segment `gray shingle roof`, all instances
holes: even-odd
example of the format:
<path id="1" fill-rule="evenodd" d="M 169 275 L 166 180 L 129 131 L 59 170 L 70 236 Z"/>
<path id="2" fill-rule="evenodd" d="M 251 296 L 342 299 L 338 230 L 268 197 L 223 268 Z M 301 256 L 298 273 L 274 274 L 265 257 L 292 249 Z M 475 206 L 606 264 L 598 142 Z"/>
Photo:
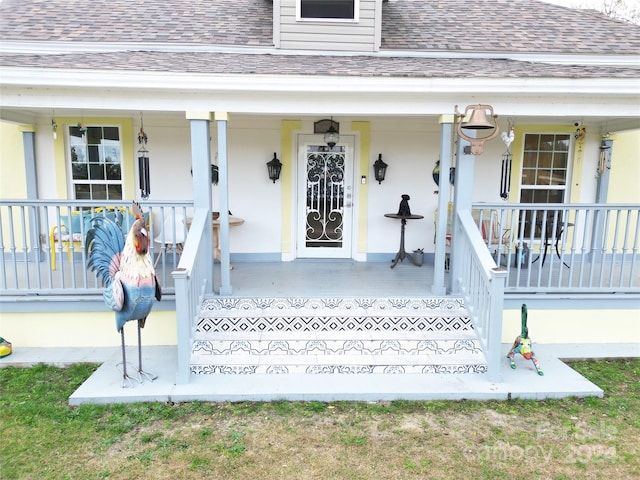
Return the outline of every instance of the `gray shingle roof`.
<path id="1" fill-rule="evenodd" d="M 249 46 L 272 46 L 272 3 L 264 0 L 227 0 L 223 1 L 201 0 L 132 1 L 128 0 L 1 0 L 0 5 L 0 39 L 11 40 L 75 41 L 92 42 L 159 42 Z"/>
<path id="2" fill-rule="evenodd" d="M 333 75 L 379 77 L 453 78 L 457 77 L 516 78 L 638 78 L 640 70 L 621 67 L 549 64 L 498 59 L 430 58 L 402 55 L 376 56 L 300 55 L 199 52 L 191 51 L 189 45 L 252 47 L 272 47 L 272 2 L 267 0 L 175 0 L 135 2 L 128 0 L 0 0 L 0 39 L 67 42 L 115 42 L 158 44 L 184 44 L 186 52 L 128 51 L 101 53 L 72 53 L 61 55 L 0 55 L 0 64 L 11 66 L 195 73 L 234 74 Z M 574 10 L 532 0 L 392 0 L 383 4 L 382 49 L 390 53 L 397 50 L 469 53 L 473 52 L 557 54 L 640 54 L 640 26 L 614 21 L 594 11 Z"/>
<path id="3" fill-rule="evenodd" d="M 569 9 L 534 0 L 392 0 L 383 4 L 382 49 L 413 50 L 558 53 L 587 54 L 640 54 L 640 26 L 614 21 L 595 11 Z M 133 2 L 129 0 L 1 0 L 0 5 L 0 39 L 9 40 L 111 42 L 162 42 L 204 45 L 273 46 L 272 23 L 272 2 L 265 0 L 173 0 Z"/>
<path id="4" fill-rule="evenodd" d="M 188 73 L 286 75 L 314 75 L 380 77 L 454 78 L 458 77 L 511 78 L 539 77 L 562 78 L 601 78 L 605 77 L 630 78 L 640 78 L 640 71 L 636 69 L 601 66 L 560 65 L 496 59 L 432 58 L 398 57 L 343 56 L 273 55 L 203 52 L 143 52 L 142 51 L 53 55 L 3 55 L 0 59 L 3 66 L 29 66 L 49 68 L 76 68 L 80 65 L 84 69 L 123 70 Z"/>
<path id="5" fill-rule="evenodd" d="M 640 26 L 613 20 L 594 10 L 571 9 L 533 0 L 427 0 L 395 0 L 383 4 L 382 49 L 468 51 L 554 53 L 589 54 L 640 54 Z"/>

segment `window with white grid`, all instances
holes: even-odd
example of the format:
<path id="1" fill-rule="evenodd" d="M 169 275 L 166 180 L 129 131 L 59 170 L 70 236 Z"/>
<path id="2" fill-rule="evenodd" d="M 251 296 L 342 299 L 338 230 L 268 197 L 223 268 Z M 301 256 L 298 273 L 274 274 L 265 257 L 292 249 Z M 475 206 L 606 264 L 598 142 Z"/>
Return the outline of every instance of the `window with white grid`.
<path id="1" fill-rule="evenodd" d="M 75 125 L 68 128 L 68 143 L 71 177 L 74 198 L 81 200 L 119 200 L 123 198 L 122 150 L 119 126 L 95 126 Z"/>

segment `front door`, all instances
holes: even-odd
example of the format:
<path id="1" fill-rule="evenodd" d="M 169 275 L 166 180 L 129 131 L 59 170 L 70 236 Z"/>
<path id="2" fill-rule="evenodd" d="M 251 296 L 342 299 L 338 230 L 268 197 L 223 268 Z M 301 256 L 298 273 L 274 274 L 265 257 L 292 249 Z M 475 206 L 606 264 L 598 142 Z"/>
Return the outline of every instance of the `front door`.
<path id="1" fill-rule="evenodd" d="M 322 137 L 301 136 L 299 141 L 298 188 L 297 258 L 352 258 L 353 169 L 354 138 L 349 136 L 341 137 L 340 142 L 331 149 L 322 141 Z"/>

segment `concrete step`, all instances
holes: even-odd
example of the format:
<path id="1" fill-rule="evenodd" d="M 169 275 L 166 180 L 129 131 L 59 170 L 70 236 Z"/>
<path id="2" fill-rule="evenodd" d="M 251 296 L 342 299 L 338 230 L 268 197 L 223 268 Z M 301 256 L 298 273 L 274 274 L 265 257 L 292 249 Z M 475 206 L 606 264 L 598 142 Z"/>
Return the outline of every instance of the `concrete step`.
<path id="1" fill-rule="evenodd" d="M 278 332 L 325 331 L 454 331 L 471 330 L 472 326 L 461 299 L 453 298 L 313 298 L 236 298 L 216 297 L 204 301 L 196 328 L 196 333 L 241 331 Z"/>
<path id="2" fill-rule="evenodd" d="M 423 340 L 476 339 L 475 331 L 471 328 L 463 330 L 451 331 L 435 331 L 431 330 L 419 331 L 405 331 L 385 330 L 363 331 L 269 331 L 229 331 L 219 332 L 215 331 L 205 332 L 196 332 L 195 337 L 196 341 L 260 341 L 279 340 L 285 338 L 289 340 L 318 340 L 327 341 L 340 339 L 359 340 Z"/>
<path id="3" fill-rule="evenodd" d="M 310 354 L 300 355 L 192 355 L 191 372 L 195 374 L 311 374 L 352 374 L 427 373 L 486 373 L 486 365 L 481 353 L 464 355 L 314 355 Z"/>
<path id="4" fill-rule="evenodd" d="M 203 302 L 191 354 L 191 372 L 195 374 L 262 374 L 285 373 L 316 374 L 365 373 L 486 373 L 486 363 L 471 322 L 460 299 L 450 298 L 236 298 L 216 297 Z"/>
<path id="5" fill-rule="evenodd" d="M 281 338 L 266 340 L 235 339 L 221 340 L 196 340 L 193 345 L 192 354 L 205 355 L 231 355 L 235 353 L 246 353 L 256 355 L 301 355 L 305 354 L 326 355 L 400 355 L 445 354 L 452 355 L 461 351 L 482 352 L 476 338 L 458 339 L 368 339 L 355 339 L 351 338 L 329 339 L 295 339 Z"/>

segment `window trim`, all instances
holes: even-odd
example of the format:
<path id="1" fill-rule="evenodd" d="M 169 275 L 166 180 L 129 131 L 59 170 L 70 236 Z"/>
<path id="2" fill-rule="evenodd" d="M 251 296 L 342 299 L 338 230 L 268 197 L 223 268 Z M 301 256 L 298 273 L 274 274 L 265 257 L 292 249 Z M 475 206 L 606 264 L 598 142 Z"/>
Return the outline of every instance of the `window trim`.
<path id="1" fill-rule="evenodd" d="M 563 191 L 563 204 L 570 201 L 574 162 L 574 154 L 575 144 L 573 135 L 569 132 L 556 129 L 550 129 L 548 130 L 538 130 L 524 131 L 520 134 L 521 146 L 519 153 L 520 157 L 520 163 L 518 173 L 518 179 L 517 202 L 523 204 L 534 204 L 536 203 L 522 201 L 522 194 L 523 190 L 544 191 Z M 526 135 L 534 135 L 538 136 L 549 135 L 559 135 L 568 136 L 569 143 L 567 151 L 567 161 L 565 181 L 564 185 L 537 185 L 523 184 L 523 178 L 525 155 Z M 541 237 L 540 232 L 534 232 L 534 240 L 540 241 Z M 535 170 L 538 171 L 539 167 L 537 165 Z"/>
<path id="2" fill-rule="evenodd" d="M 327 22 L 336 23 L 359 23 L 360 4 L 360 0 L 353 0 L 354 8 L 354 18 L 312 18 L 302 17 L 302 0 L 296 0 L 296 22 L 329 23 Z"/>
<path id="3" fill-rule="evenodd" d="M 571 180 L 572 176 L 574 142 L 571 134 L 564 131 L 551 130 L 547 131 L 526 131 L 521 134 L 521 140 L 522 142 L 520 154 L 520 165 L 518 183 L 519 187 L 518 196 L 518 201 L 520 201 L 522 190 L 564 190 L 565 194 L 564 197 L 566 202 L 567 197 L 570 193 Z M 550 185 L 523 184 L 523 173 L 525 168 L 524 164 L 526 139 L 526 135 L 535 135 L 539 136 L 548 135 L 564 135 L 568 136 L 569 144 L 567 151 L 567 161 L 565 181 L 564 185 L 548 184 Z M 540 167 L 536 166 L 535 170 L 538 171 Z"/>
<path id="4" fill-rule="evenodd" d="M 105 185 L 108 190 L 108 185 L 119 185 L 122 193 L 121 199 L 108 199 L 103 201 L 118 201 L 125 200 L 126 196 L 127 183 L 126 178 L 126 168 L 124 132 L 124 125 L 116 123 L 86 122 L 86 127 L 115 128 L 118 130 L 119 153 L 120 155 L 119 161 L 121 178 L 117 181 L 111 180 L 77 180 L 73 178 L 73 168 L 71 154 L 72 147 L 70 129 L 76 126 L 74 123 L 65 124 L 65 161 L 68 174 L 69 199 L 84 200 L 76 198 L 76 190 L 75 186 L 79 183 L 86 183 L 92 185 Z M 90 201 L 96 200 L 101 201 L 104 199 L 95 199 L 91 198 Z M 85 147 L 88 146 L 85 139 Z"/>

